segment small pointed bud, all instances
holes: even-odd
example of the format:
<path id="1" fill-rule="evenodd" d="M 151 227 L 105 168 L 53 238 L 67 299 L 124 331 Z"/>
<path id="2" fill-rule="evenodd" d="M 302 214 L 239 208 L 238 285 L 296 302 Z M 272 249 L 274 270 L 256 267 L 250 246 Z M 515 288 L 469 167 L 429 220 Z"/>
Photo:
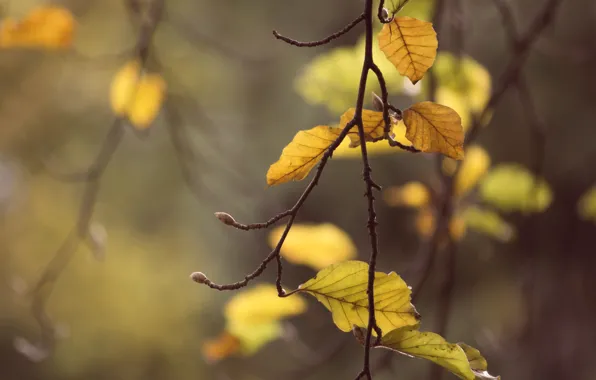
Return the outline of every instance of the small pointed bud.
<path id="1" fill-rule="evenodd" d="M 385 8 L 383 8 L 382 11 L 382 17 L 384 21 L 388 21 L 389 19 L 389 13 L 387 9 Z"/>
<path id="2" fill-rule="evenodd" d="M 195 272 L 191 274 L 190 278 L 195 282 L 201 284 L 206 284 L 211 281 L 206 277 L 206 275 L 201 272 Z"/>
<path id="3" fill-rule="evenodd" d="M 224 212 L 216 212 L 214 215 L 224 224 L 232 226 L 236 224 L 236 222 L 234 218 L 229 214 Z"/>
<path id="4" fill-rule="evenodd" d="M 373 92 L 372 95 L 372 99 L 373 107 L 376 111 L 381 112 L 383 111 L 384 107 L 382 98 Z"/>

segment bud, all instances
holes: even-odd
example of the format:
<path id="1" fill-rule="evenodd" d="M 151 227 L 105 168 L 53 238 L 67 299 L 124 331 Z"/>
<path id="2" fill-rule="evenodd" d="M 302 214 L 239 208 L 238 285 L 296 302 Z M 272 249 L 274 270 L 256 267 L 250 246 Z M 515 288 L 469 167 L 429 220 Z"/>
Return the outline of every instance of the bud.
<path id="1" fill-rule="evenodd" d="M 193 272 L 190 276 L 191 279 L 195 282 L 201 284 L 206 284 L 210 282 L 210 281 L 206 276 L 206 275 L 201 272 Z"/>
<path id="2" fill-rule="evenodd" d="M 387 9 L 385 8 L 383 8 L 382 11 L 382 15 L 383 21 L 388 21 L 389 19 L 389 13 Z"/>
<path id="3" fill-rule="evenodd" d="M 215 212 L 215 214 L 214 215 L 223 223 L 227 225 L 233 226 L 237 223 L 233 217 L 229 214 L 224 212 Z"/>

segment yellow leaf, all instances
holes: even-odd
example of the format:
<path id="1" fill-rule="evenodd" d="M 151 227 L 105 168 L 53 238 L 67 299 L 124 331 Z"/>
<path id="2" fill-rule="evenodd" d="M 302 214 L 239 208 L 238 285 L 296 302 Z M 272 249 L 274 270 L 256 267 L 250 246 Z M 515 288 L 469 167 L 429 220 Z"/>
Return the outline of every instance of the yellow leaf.
<path id="1" fill-rule="evenodd" d="M 161 76 L 157 74 L 148 74 L 141 72 L 141 65 L 138 61 L 134 60 L 125 64 L 116 74 L 112 82 L 110 96 L 111 106 L 115 114 L 121 116 L 126 116 L 134 127 L 138 129 L 144 129 L 150 126 L 159 113 L 163 102 L 166 86 L 165 82 Z"/>
<path id="2" fill-rule="evenodd" d="M 419 182 L 413 181 L 401 186 L 397 186 L 389 188 L 383 192 L 386 203 L 391 206 L 406 206 L 418 208 L 425 206 L 430 202 L 430 194 L 426 186 Z"/>
<path id="3" fill-rule="evenodd" d="M 486 151 L 481 147 L 477 145 L 474 145 L 467 148 L 465 158 L 462 163 L 457 178 L 455 178 L 454 190 L 456 195 L 460 196 L 466 193 L 475 186 L 482 177 L 486 174 L 491 162 L 490 157 Z"/>
<path id="4" fill-rule="evenodd" d="M 70 11 L 64 8 L 55 6 L 41 6 L 34 9 L 19 22 L 9 18 L 4 19 L 0 25 L 0 47 L 30 47 L 63 48 L 70 47 L 72 43 L 75 23 L 74 19 Z"/>
<path id="5" fill-rule="evenodd" d="M 265 344 L 280 337 L 283 331 L 280 320 L 284 318 L 301 314 L 306 310 L 306 303 L 302 297 L 282 298 L 278 297 L 276 286 L 269 284 L 260 284 L 250 289 L 238 292 L 227 304 L 224 310 L 226 321 L 226 331 L 239 340 L 241 347 L 241 352 L 246 355 L 250 355 L 257 351 Z"/>
<path id="6" fill-rule="evenodd" d="M 493 211 L 482 209 L 475 206 L 471 206 L 464 211 L 463 216 L 469 228 L 485 234 L 504 242 L 508 242 L 514 237 L 515 233 L 514 228 L 501 218 L 499 214 Z"/>
<path id="7" fill-rule="evenodd" d="M 365 140 L 366 141 L 377 141 L 383 137 L 384 133 L 384 124 L 382 111 L 380 112 L 369 110 L 362 110 L 362 118 Z M 354 148 L 360 146 L 360 140 L 357 126 L 354 126 L 348 134 L 348 136 L 351 142 L 349 147 Z M 340 118 L 339 128 L 342 129 L 352 120 L 355 114 L 355 108 L 350 108 Z"/>
<path id="8" fill-rule="evenodd" d="M 329 223 L 317 225 L 294 225 L 286 238 L 281 251 L 282 256 L 290 262 L 294 264 L 303 264 L 319 270 L 333 264 L 353 258 L 356 254 L 356 247 L 346 232 Z M 269 243 L 272 248 L 276 246 L 285 228 L 284 226 L 280 226 L 271 231 L 269 235 Z"/>
<path id="9" fill-rule="evenodd" d="M 470 367 L 474 373 L 477 379 L 500 380 L 500 376 L 494 376 L 490 375 L 487 371 L 488 365 L 486 359 L 482 355 L 479 350 L 464 343 L 457 343 L 463 350 L 468 360 Z"/>
<path id="10" fill-rule="evenodd" d="M 369 156 L 397 153 L 403 152 L 403 150 L 399 148 L 390 146 L 387 141 L 381 140 L 382 141 L 371 142 L 367 142 L 367 152 Z M 349 139 L 345 139 L 342 142 L 334 152 L 333 157 L 336 158 L 361 158 L 361 150 L 353 147 Z M 405 126 L 401 120 L 399 122 L 392 124 L 391 135 L 394 141 L 396 141 L 406 146 L 410 146 L 412 145 L 410 141 L 406 139 L 405 135 L 406 131 Z M 357 130 L 352 130 L 352 132 L 357 132 Z M 358 137 L 356 133 L 356 138 Z"/>
<path id="11" fill-rule="evenodd" d="M 368 264 L 360 261 L 349 261 L 332 265 L 321 271 L 313 278 L 301 285 L 295 292 L 305 292 L 314 296 L 332 313 L 333 321 L 339 329 L 345 332 L 351 331 L 353 326 L 366 327 L 368 322 L 368 298 L 367 294 L 368 274 Z M 415 325 L 420 317 L 410 300 L 411 291 L 404 281 L 394 272 L 387 274 L 376 271 L 374 290 L 375 302 L 374 306 L 377 325 L 384 331 L 389 331 L 399 327 Z"/>
<path id="12" fill-rule="evenodd" d="M 227 321 L 247 325 L 266 323 L 279 320 L 282 318 L 297 315 L 303 313 L 306 309 L 306 304 L 303 298 L 299 297 L 283 298 L 278 297 L 276 286 L 269 284 L 261 284 L 237 293 L 226 305 L 224 312 Z"/>
<path id="13" fill-rule="evenodd" d="M 415 226 L 417 231 L 420 236 L 427 237 L 431 236 L 434 229 L 435 221 L 435 217 L 431 207 L 422 207 L 419 211 L 416 217 L 415 222 Z"/>
<path id="14" fill-rule="evenodd" d="M 480 194 L 484 200 L 498 207 L 502 210 L 508 212 L 514 211 L 531 212 L 540 212 L 545 210 L 550 204 L 552 200 L 552 193 L 547 183 L 541 179 L 537 181 L 533 174 L 521 166 L 516 164 L 501 164 L 493 169 L 485 176 L 480 185 Z"/>
<path id="15" fill-rule="evenodd" d="M 596 185 L 584 193 L 578 203 L 578 212 L 581 218 L 585 220 L 592 220 L 596 221 Z"/>
<path id="16" fill-rule="evenodd" d="M 414 84 L 422 79 L 427 70 L 433 65 L 436 55 L 438 43 L 436 34 L 430 22 L 423 21 L 409 17 L 396 17 L 390 22 L 384 25 L 378 37 L 380 48 L 397 69 L 401 75 L 407 76 Z"/>
<path id="17" fill-rule="evenodd" d="M 463 239 L 467 231 L 467 224 L 465 219 L 460 215 L 455 214 L 451 219 L 449 225 L 449 231 L 451 238 L 455 241 L 459 241 Z"/>
<path id="18" fill-rule="evenodd" d="M 445 368 L 460 378 L 467 380 L 473 380 L 477 377 L 471 368 L 465 352 L 459 345 L 447 342 L 444 338 L 437 334 L 432 332 L 421 332 L 417 330 L 418 326 L 407 326 L 393 330 L 383 336 L 381 342 L 377 347 L 382 348 L 389 349 L 405 355 L 425 359 L 433 362 Z"/>
<path id="19" fill-rule="evenodd" d="M 268 185 L 271 186 L 293 181 L 299 181 L 305 178 L 320 160 L 327 149 L 337 138 L 341 131 L 339 128 L 331 128 L 327 126 L 317 126 L 309 130 L 298 132 L 293 139 L 283 150 L 279 160 L 270 166 L 266 176 Z"/>
<path id="20" fill-rule="evenodd" d="M 223 359 L 238 352 L 241 347 L 240 340 L 233 335 L 227 332 L 223 332 L 220 336 L 203 342 L 201 349 L 204 357 L 209 362 L 215 362 Z"/>
<path id="21" fill-rule="evenodd" d="M 414 147 L 424 152 L 435 152 L 442 153 L 454 159 L 464 159 L 464 153 L 463 147 L 464 139 L 464 135 L 461 123 L 461 119 L 457 113 L 449 107 L 427 101 L 415 104 L 411 107 L 405 110 L 403 114 L 403 120 L 407 128 L 406 138 L 411 141 Z"/>

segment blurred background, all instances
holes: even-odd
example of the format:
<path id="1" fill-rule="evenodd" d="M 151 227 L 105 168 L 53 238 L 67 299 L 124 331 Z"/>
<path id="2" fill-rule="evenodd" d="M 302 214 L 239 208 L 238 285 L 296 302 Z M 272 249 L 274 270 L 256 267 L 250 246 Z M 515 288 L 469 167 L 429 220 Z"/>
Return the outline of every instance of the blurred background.
<path id="1" fill-rule="evenodd" d="M 100 186 L 92 217 L 93 245 L 82 242 L 59 276 L 46 306 L 58 339 L 50 350 L 35 345 L 44 335 L 31 312 L 31 291 L 76 224 L 86 195 L 86 182 L 62 181 L 56 173 L 82 172 L 91 165 L 115 119 L 109 100 L 111 79 L 132 54 L 140 28 L 130 17 L 131 9 L 151 3 L 115 0 L 54 1 L 72 11 L 77 23 L 71 50 L 0 48 L 0 379 L 204 379 L 353 378 L 361 368 L 362 349 L 350 336 L 335 329 L 328 312 L 312 297 L 304 314 L 283 320 L 283 330 L 256 352 L 205 348 L 226 329 L 225 306 L 235 293 L 220 292 L 192 283 L 189 273 L 200 270 L 219 283 L 238 282 L 270 252 L 269 230 L 245 232 L 222 225 L 212 213 L 226 210 L 242 223 L 262 222 L 293 205 L 307 182 L 266 188 L 265 173 L 297 131 L 339 121 L 342 111 L 354 105 L 361 60 L 362 25 L 322 48 L 299 49 L 273 39 L 272 29 L 299 40 L 315 40 L 337 31 L 360 14 L 364 1 L 166 0 L 163 16 L 152 39 L 147 69 L 160 74 L 167 84 L 165 109 L 146 130 L 139 131 L 130 126 L 98 181 Z M 488 235 L 470 229 L 456 236 L 456 270 L 445 335 L 452 342 L 464 341 L 480 349 L 488 360 L 490 372 L 506 379 L 596 379 L 596 329 L 592 326 L 596 315 L 596 209 L 586 195 L 596 183 L 596 90 L 596 3 L 592 0 L 563 0 L 553 22 L 535 42 L 523 71 L 540 122 L 544 127 L 540 172 L 550 192 L 540 210 L 496 210 L 501 219 Z M 463 112 L 481 111 L 512 55 L 499 13 L 491 0 L 444 0 L 443 19 L 438 28 L 439 48 L 444 52 L 438 84 L 448 87 L 449 76 L 460 78 L 453 93 L 468 99 Z M 332 223 L 347 234 L 355 246 L 354 257 L 367 261 L 370 249 L 366 227 L 367 212 L 358 155 L 341 154 L 331 160 L 319 184 L 297 217 L 300 224 Z M 418 261 L 429 236 L 417 211 L 402 206 L 386 192 L 377 201 L 381 252 L 379 270 L 401 274 L 408 283 L 416 283 Z M 491 166 L 516 164 L 531 174 L 535 169 L 536 136 L 515 88 L 505 94 L 476 141 L 490 157 Z M 371 156 L 375 181 L 398 195 L 400 187 L 414 180 L 432 187 L 440 182 L 435 156 L 383 151 Z M 433 330 L 440 316 L 445 262 L 440 248 L 429 278 L 415 300 L 426 330 Z M 428 362 L 393 356 L 380 364 L 375 379 L 428 378 Z M 391 103 L 402 109 L 429 96 L 424 79 L 416 88 L 395 74 L 387 74 Z M 523 33 L 543 7 L 541 0 L 509 0 L 519 30 Z M 1 2 L 2 18 L 20 19 L 46 1 L 16 0 Z M 286 264 L 283 284 L 290 290 L 315 275 L 309 266 Z M 436 4 L 431 0 L 412 0 L 402 13 L 431 21 Z M 465 204 L 486 204 L 481 191 L 472 190 Z M 273 283 L 276 275 L 271 267 L 255 283 Z M 516 187 L 520 177 L 513 177 L 499 186 Z M 466 56 L 472 64 L 448 63 Z M 385 60 L 380 50 L 374 59 Z M 372 359 L 384 359 L 377 351 Z"/>

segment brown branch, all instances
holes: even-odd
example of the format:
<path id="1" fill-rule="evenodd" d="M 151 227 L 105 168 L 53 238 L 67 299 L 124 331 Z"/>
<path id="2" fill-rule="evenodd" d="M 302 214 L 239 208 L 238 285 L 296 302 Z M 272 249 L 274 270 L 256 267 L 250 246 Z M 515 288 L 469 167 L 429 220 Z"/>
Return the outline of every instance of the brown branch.
<path id="1" fill-rule="evenodd" d="M 317 41 L 307 42 L 301 42 L 284 36 L 280 34 L 274 30 L 273 34 L 276 38 L 285 42 L 291 45 L 299 47 L 314 47 L 324 45 L 340 37 L 348 32 L 357 25 L 364 20 L 365 16 L 363 13 L 354 20 L 342 29 L 339 31 L 332 34 L 327 37 Z"/>

